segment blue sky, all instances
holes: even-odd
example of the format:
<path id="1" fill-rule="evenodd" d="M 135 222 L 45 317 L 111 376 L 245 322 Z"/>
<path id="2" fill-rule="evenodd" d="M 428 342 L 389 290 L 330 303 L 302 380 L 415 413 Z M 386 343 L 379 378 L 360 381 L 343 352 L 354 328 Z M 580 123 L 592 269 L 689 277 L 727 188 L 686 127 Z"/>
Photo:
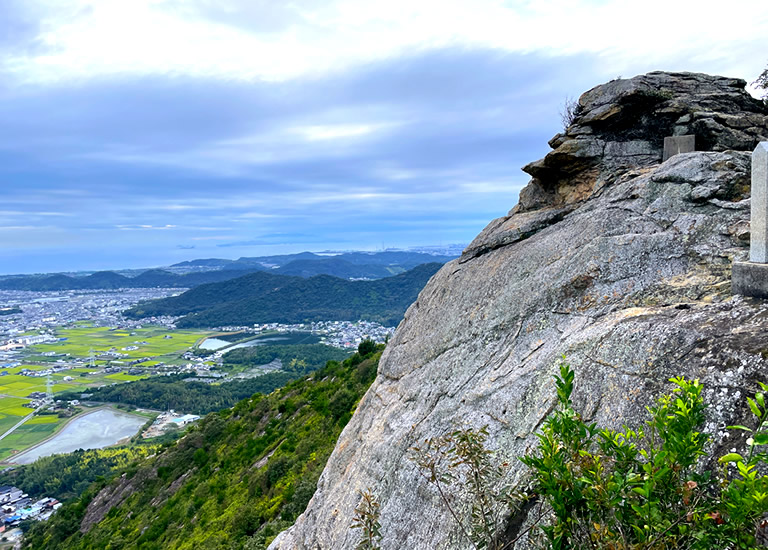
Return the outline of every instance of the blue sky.
<path id="1" fill-rule="evenodd" d="M 372 249 L 469 242 L 489 221 L 512 208 L 528 178 L 519 167 L 546 154 L 547 140 L 559 130 L 562 102 L 616 76 L 629 77 L 652 70 L 690 70 L 754 79 L 768 63 L 764 48 L 768 8 L 763 2 L 733 2 L 710 10 L 700 2 L 625 1 L 377 0 L 1 0 L 0 5 L 0 274 L 155 266 L 199 257 L 235 257 L 312 250 Z"/>

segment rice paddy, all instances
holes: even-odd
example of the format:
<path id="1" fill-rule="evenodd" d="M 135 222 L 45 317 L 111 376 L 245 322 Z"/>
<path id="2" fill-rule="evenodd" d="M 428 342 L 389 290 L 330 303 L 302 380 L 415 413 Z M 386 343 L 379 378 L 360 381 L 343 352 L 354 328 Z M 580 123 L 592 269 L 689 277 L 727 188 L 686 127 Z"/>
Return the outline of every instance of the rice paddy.
<path id="1" fill-rule="evenodd" d="M 119 355 L 115 359 L 130 361 L 144 358 L 155 363 L 177 360 L 179 355 L 190 348 L 207 335 L 205 332 L 184 330 L 169 330 L 163 327 L 152 327 L 126 330 L 103 327 L 77 327 L 56 329 L 56 335 L 60 340 L 54 343 L 38 344 L 29 348 L 31 353 L 37 356 L 36 359 L 51 360 L 42 354 L 53 353 L 57 356 L 66 355 L 73 358 L 87 359 L 92 355 L 99 357 L 111 352 Z"/>
<path id="2" fill-rule="evenodd" d="M 74 326 L 60 327 L 54 331 L 57 342 L 29 346 L 24 352 L 24 364 L 11 367 L 0 367 L 0 435 L 4 434 L 35 409 L 22 405 L 31 403 L 35 391 L 45 395 L 49 376 L 54 395 L 75 390 L 87 393 L 88 388 L 109 384 L 128 382 L 146 377 L 150 374 L 105 373 L 103 367 L 110 365 L 128 368 L 133 366 L 148 367 L 164 363 L 170 365 L 183 363 L 181 355 L 210 333 L 201 331 L 171 330 L 164 327 L 149 327 L 126 330 L 91 326 L 86 323 L 78 323 Z M 34 416 L 0 441 L 0 460 L 38 443 L 55 433 L 68 420 L 53 414 Z M 62 363 L 81 365 L 44 376 L 34 376 L 38 372 L 60 366 Z"/>

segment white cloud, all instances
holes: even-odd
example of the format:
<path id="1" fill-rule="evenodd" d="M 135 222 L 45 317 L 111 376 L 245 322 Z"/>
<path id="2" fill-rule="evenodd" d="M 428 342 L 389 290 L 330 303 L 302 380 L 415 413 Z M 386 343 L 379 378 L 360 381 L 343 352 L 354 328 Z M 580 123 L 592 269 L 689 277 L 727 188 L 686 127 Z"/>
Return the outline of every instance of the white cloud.
<path id="1" fill-rule="evenodd" d="M 312 125 L 293 128 L 292 131 L 298 134 L 308 141 L 315 141 L 330 140 L 342 138 L 358 137 L 373 133 L 384 125 L 366 124 L 338 124 L 336 125 Z"/>
<path id="2" fill-rule="evenodd" d="M 726 5 L 707 1 L 551 0 L 334 0 L 318 4 L 294 2 L 280 6 L 284 20 L 278 27 L 265 29 L 259 20 L 268 18 L 271 8 L 253 9 L 251 0 L 221 0 L 216 3 L 219 12 L 249 11 L 251 20 L 235 21 L 210 16 L 211 4 L 198 0 L 71 0 L 66 11 L 50 0 L 28 0 L 38 11 L 42 29 L 36 43 L 43 48 L 18 48 L 0 61 L 5 70 L 23 81 L 44 82 L 114 75 L 176 74 L 243 80 L 283 80 L 309 74 L 340 70 L 352 65 L 393 57 L 416 50 L 447 46 L 482 47 L 511 52 L 547 52 L 553 55 L 588 53 L 600 55 L 600 71 L 643 71 L 655 68 L 703 70 L 747 77 L 758 74 L 766 61 L 761 53 L 768 24 L 768 4 L 751 0 L 735 0 Z"/>
<path id="3" fill-rule="evenodd" d="M 149 224 L 144 224 L 130 225 L 120 224 L 115 226 L 117 229 L 125 231 L 146 230 L 164 230 L 173 229 L 177 227 L 176 225 L 168 224 L 160 226 L 157 226 Z"/>

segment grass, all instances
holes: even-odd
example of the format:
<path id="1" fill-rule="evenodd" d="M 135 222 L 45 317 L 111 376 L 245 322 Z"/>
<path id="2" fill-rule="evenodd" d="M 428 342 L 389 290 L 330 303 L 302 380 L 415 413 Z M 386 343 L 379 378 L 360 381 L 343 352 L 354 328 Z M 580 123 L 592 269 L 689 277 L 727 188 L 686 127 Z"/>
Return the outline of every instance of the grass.
<path id="1" fill-rule="evenodd" d="M 0 459 L 5 459 L 16 451 L 20 451 L 25 449 L 40 442 L 54 434 L 60 425 L 64 424 L 64 419 L 55 418 L 54 422 L 32 422 L 38 418 L 46 418 L 44 417 L 38 417 L 32 419 L 20 427 L 7 437 L 0 441 Z"/>
<path id="2" fill-rule="evenodd" d="M 24 417 L 33 411 L 33 409 L 21 406 L 26 403 L 30 400 L 12 397 L 2 397 L 0 400 L 0 413 L 1 413 L 7 416 L 11 416 Z M 19 417 L 16 421 L 20 419 Z"/>
<path id="3" fill-rule="evenodd" d="M 4 433 L 11 428 L 17 423 L 22 418 L 14 415 L 11 416 L 0 413 L 0 432 Z"/>
<path id="4" fill-rule="evenodd" d="M 25 425 L 42 424 L 50 424 L 59 423 L 60 418 L 56 415 L 51 414 L 49 415 L 39 415 L 32 418 L 25 423 Z"/>

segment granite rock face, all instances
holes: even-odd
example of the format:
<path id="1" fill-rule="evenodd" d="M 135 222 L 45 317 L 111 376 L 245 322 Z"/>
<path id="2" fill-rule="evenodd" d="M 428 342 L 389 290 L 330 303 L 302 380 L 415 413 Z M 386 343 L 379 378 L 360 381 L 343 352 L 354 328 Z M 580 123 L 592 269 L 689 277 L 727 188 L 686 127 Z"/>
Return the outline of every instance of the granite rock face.
<path id="1" fill-rule="evenodd" d="M 381 499 L 382 549 L 469 549 L 433 488 L 419 475 L 408 448 L 460 426 L 489 427 L 489 446 L 511 462 L 510 481 L 525 476 L 524 467 L 514 459 L 537 444 L 534 434 L 555 404 L 552 376 L 563 353 L 576 371 L 575 403 L 588 418 L 605 426 L 637 425 L 646 405 L 671 386 L 667 380 L 674 374 L 700 378 L 706 387 L 713 451 L 740 445 L 722 427 L 744 419 L 743 397 L 768 375 L 768 303 L 731 295 L 730 268 L 732 260 L 746 258 L 748 247 L 750 149 L 757 135 L 768 135 L 765 117 L 743 94 L 743 82 L 699 75 L 653 73 L 642 77 L 609 83 L 582 95 L 580 121 L 554 142 L 555 150 L 536 168 L 526 167 L 550 200 L 518 206 L 510 215 L 491 222 L 459 258 L 442 267 L 409 310 L 382 358 L 378 376 L 339 439 L 306 512 L 269 549 L 347 550 L 355 548 L 360 533 L 349 529 L 360 491 L 369 488 Z M 712 150 L 677 155 L 660 165 L 661 148 L 651 137 L 659 132 L 656 122 L 661 117 L 675 126 L 710 119 L 723 127 L 722 135 L 740 136 L 736 152 L 730 142 L 713 140 Z M 744 112 L 756 122 L 745 130 L 719 119 L 693 116 L 713 104 L 723 116 Z M 577 196 L 560 193 L 574 182 L 593 182 L 593 189 Z M 661 99 L 646 92 L 661 83 L 676 83 Z M 631 109 L 633 122 L 622 122 Z M 688 123 L 677 121 L 690 113 Z"/>

